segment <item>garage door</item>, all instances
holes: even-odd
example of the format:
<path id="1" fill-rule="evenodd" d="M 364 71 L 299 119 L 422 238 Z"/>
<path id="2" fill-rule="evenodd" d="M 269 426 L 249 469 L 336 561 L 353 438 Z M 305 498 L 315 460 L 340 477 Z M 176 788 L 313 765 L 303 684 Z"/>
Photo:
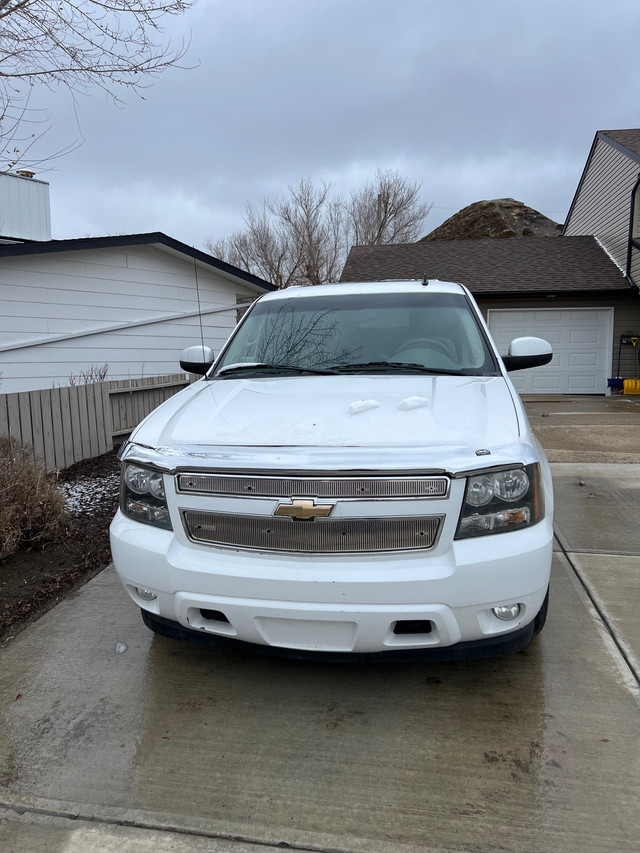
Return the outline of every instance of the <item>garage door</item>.
<path id="1" fill-rule="evenodd" d="M 506 354 L 510 341 L 516 337 L 533 335 L 547 340 L 553 347 L 553 360 L 547 365 L 533 369 L 513 372 L 510 376 L 518 392 L 522 394 L 604 394 L 607 390 L 607 380 L 611 375 L 611 362 L 613 327 L 613 308 L 597 309 L 537 309 L 515 310 L 489 309 L 488 314 L 488 325 L 501 354 Z"/>

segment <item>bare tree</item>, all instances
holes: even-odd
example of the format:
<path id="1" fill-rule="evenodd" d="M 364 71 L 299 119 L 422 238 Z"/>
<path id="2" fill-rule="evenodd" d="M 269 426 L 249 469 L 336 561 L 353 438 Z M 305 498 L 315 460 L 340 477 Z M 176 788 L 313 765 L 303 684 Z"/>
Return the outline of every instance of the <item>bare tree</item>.
<path id="1" fill-rule="evenodd" d="M 246 228 L 218 241 L 214 244 L 208 241 L 206 245 L 216 256 L 234 265 L 269 281 L 282 288 L 295 283 L 299 264 L 296 248 L 288 238 L 283 224 L 277 220 L 271 221 L 266 200 L 260 212 L 248 205 L 245 214 Z"/>
<path id="2" fill-rule="evenodd" d="M 265 279 L 280 288 L 292 285 L 314 285 L 338 280 L 350 245 L 410 242 L 416 239 L 430 207 L 419 201 L 420 183 L 410 181 L 394 171 L 378 170 L 373 181 L 359 190 L 353 191 L 348 201 L 332 195 L 332 185 L 322 181 L 318 186 L 305 177 L 289 188 L 288 197 L 266 198 L 259 212 L 248 204 L 244 214 L 245 228 L 226 238 L 206 242 L 207 249 L 219 258 Z"/>
<path id="3" fill-rule="evenodd" d="M 354 245 L 378 245 L 396 243 L 415 242 L 419 237 L 421 228 L 431 206 L 420 202 L 419 196 L 421 185 L 404 177 L 398 171 L 378 169 L 374 180 L 361 189 L 353 192 L 347 207 L 347 214 L 351 229 L 352 241 Z"/>
<path id="4" fill-rule="evenodd" d="M 309 179 L 300 179 L 296 185 L 289 188 L 289 197 L 265 198 L 259 212 L 248 204 L 245 213 L 245 229 L 215 242 L 207 241 L 206 246 L 216 256 L 271 282 L 280 288 L 298 284 L 317 284 L 334 279 L 339 273 L 345 253 L 347 227 L 342 202 L 330 197 L 331 185 L 323 182 L 317 187 Z"/>
<path id="5" fill-rule="evenodd" d="M 29 148 L 42 132 L 37 126 L 46 120 L 29 112 L 29 92 L 38 83 L 52 89 L 63 86 L 73 93 L 81 93 L 97 86 L 119 101 L 118 93 L 123 87 L 139 91 L 150 77 L 179 62 L 185 53 L 187 45 L 183 42 L 175 46 L 160 37 L 160 22 L 164 15 L 181 14 L 197 0 L 117 0 L 113 3 L 88 0 L 0 0 L 0 136 L 9 168 L 24 160 Z M 36 125 L 36 130 L 24 129 L 30 122 Z"/>

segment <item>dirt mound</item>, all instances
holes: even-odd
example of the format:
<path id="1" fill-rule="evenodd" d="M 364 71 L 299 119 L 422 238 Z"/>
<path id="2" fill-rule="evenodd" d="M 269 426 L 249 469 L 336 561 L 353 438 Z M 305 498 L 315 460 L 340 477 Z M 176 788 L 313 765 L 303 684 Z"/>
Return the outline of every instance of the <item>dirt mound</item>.
<path id="1" fill-rule="evenodd" d="M 559 236 L 562 226 L 521 202 L 510 198 L 477 201 L 464 208 L 431 232 L 420 241 L 447 241 L 480 238 L 503 238 L 537 236 Z"/>

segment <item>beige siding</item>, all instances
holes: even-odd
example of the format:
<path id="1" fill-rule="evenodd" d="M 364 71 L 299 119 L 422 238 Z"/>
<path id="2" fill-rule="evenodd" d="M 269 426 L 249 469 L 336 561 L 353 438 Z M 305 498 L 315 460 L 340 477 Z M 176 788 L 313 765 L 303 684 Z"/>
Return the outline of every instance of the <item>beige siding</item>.
<path id="1" fill-rule="evenodd" d="M 630 274 L 633 281 L 637 283 L 640 282 L 640 249 L 632 249 L 631 260 Z"/>
<path id="2" fill-rule="evenodd" d="M 640 363 L 637 358 L 640 353 L 640 340 L 637 348 L 624 344 L 620 349 L 620 335 L 640 334 L 640 297 L 632 293 L 630 288 L 629 297 L 618 297 L 611 299 L 599 299 L 593 300 L 569 298 L 529 298 L 516 301 L 512 299 L 499 299 L 491 300 L 476 298 L 486 320 L 487 309 L 570 308 L 614 308 L 613 346 L 611 355 L 612 375 L 617 375 L 619 352 L 620 354 L 620 377 L 625 378 L 633 378 L 640 377 Z"/>
<path id="3" fill-rule="evenodd" d="M 640 296 L 633 303 L 621 306 L 614 312 L 614 347 L 613 372 L 617 376 L 618 364 L 618 356 L 620 356 L 620 376 L 625 379 L 640 378 L 640 362 L 637 358 L 640 354 Z M 634 347 L 629 345 L 620 346 L 620 335 L 631 335 L 639 337 L 638 345 Z"/>
<path id="4" fill-rule="evenodd" d="M 640 170 L 640 166 L 602 139 L 598 139 L 564 231 L 565 236 L 595 235 L 611 255 L 623 271 L 626 267 L 631 194 Z"/>
<path id="5" fill-rule="evenodd" d="M 630 260 L 630 277 L 636 283 L 640 282 L 640 249 L 632 245 Z M 636 191 L 635 198 L 635 207 L 633 219 L 633 229 L 632 238 L 637 245 L 640 241 L 640 191 Z"/>

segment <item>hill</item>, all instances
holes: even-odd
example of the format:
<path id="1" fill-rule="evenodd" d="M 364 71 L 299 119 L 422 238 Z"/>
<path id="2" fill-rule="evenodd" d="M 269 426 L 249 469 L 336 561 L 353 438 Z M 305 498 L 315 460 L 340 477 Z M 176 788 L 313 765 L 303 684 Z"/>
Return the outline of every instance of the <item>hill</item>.
<path id="1" fill-rule="evenodd" d="M 476 202 L 459 211 L 419 241 L 442 241 L 481 238 L 504 238 L 538 236 L 559 236 L 562 226 L 522 202 L 509 198 L 503 198 Z"/>

